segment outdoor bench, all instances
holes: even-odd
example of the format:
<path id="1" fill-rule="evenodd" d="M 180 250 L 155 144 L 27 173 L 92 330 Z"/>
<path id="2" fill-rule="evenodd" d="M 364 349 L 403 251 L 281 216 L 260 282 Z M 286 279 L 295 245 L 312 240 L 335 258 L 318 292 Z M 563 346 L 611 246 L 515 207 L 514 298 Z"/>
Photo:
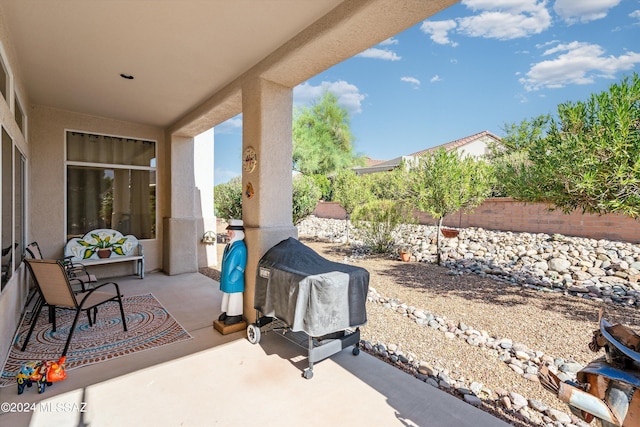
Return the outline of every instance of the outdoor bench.
<path id="1" fill-rule="evenodd" d="M 64 250 L 64 257 L 70 257 L 72 262 L 83 264 L 84 266 L 101 265 L 125 262 L 131 262 L 135 263 L 136 273 L 142 280 L 144 277 L 144 260 L 143 247 L 137 238 L 132 235 L 124 235 L 117 230 L 109 229 L 97 229 L 89 232 L 80 238 L 72 238 L 67 241 Z"/>

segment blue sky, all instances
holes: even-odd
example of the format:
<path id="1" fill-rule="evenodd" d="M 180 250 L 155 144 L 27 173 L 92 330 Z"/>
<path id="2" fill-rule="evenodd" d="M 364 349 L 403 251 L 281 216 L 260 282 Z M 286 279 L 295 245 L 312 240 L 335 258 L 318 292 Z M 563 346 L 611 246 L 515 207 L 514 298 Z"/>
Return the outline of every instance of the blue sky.
<path id="1" fill-rule="evenodd" d="M 294 107 L 311 104 L 326 90 L 333 92 L 350 114 L 355 151 L 377 160 L 387 160 L 442 144 L 486 130 L 503 137 L 504 125 L 544 114 L 555 114 L 559 103 L 587 100 L 591 94 L 608 90 L 609 86 L 634 73 L 640 73 L 640 0 L 465 0 L 389 39 L 335 66 L 294 88 Z M 238 116 L 215 127 L 214 184 L 222 183 L 241 173 L 242 117 Z"/>

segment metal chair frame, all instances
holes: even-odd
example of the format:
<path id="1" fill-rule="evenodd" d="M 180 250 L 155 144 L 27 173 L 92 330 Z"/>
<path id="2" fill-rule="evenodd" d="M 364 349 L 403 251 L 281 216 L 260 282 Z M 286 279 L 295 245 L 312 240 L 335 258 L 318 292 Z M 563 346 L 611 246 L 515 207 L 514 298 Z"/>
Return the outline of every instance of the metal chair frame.
<path id="1" fill-rule="evenodd" d="M 96 322 L 98 306 L 111 301 L 118 301 L 124 331 L 127 331 L 126 319 L 122 302 L 122 297 L 118 284 L 114 282 L 108 282 L 100 285 L 86 292 L 74 293 L 68 273 L 62 261 L 58 260 L 42 260 L 25 258 L 25 262 L 38 291 L 39 298 L 34 309 L 34 316 L 31 322 L 31 326 L 20 351 L 25 350 L 35 327 L 36 321 L 45 305 L 50 308 L 49 318 L 53 325 L 53 331 L 56 330 L 55 312 L 57 308 L 75 310 L 75 315 L 62 355 L 66 356 L 71 340 L 81 312 L 85 311 L 89 319 L 89 325 L 92 326 Z M 116 292 L 103 292 L 106 287 L 114 287 Z M 93 321 L 91 317 L 91 310 L 93 310 Z"/>

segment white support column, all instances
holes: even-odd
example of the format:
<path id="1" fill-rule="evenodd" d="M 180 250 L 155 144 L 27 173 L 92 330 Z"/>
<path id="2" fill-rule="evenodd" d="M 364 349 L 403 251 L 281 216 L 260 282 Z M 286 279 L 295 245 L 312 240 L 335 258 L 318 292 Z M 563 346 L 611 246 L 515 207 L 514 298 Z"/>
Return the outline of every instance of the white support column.
<path id="1" fill-rule="evenodd" d="M 167 159 L 170 176 L 167 183 L 169 202 L 169 217 L 165 217 L 163 223 L 164 240 L 163 249 L 163 269 L 167 274 L 172 275 L 198 271 L 197 248 L 199 241 L 197 234 L 197 217 L 195 213 L 195 187 L 194 164 L 194 138 L 171 135 L 170 140 Z"/>
<path id="2" fill-rule="evenodd" d="M 292 89 L 263 79 L 253 79 L 242 87 L 243 117 L 243 154 L 249 146 L 255 150 L 257 157 L 257 163 L 253 171 L 243 170 L 242 178 L 243 198 L 243 217 L 248 255 L 245 277 L 244 314 L 249 322 L 255 321 L 254 299 L 255 293 L 255 277 L 257 264 L 266 251 L 279 242 L 289 237 L 297 237 L 297 231 L 292 222 Z"/>
<path id="3" fill-rule="evenodd" d="M 203 219 L 197 223 L 198 251 L 198 268 L 217 265 L 217 253 L 215 240 L 213 244 L 207 244 L 202 242 L 202 237 L 206 231 L 212 231 L 215 236 L 216 230 L 216 219 L 214 211 L 214 195 L 213 191 L 214 181 L 214 130 L 212 128 L 207 131 L 195 137 L 194 153 L 195 175 L 195 192 L 196 214 Z"/>

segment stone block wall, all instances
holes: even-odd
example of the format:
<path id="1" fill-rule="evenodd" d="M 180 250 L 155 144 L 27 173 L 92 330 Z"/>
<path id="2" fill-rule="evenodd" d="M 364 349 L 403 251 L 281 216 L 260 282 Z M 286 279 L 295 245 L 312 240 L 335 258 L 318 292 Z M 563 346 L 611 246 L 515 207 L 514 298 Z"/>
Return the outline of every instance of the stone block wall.
<path id="1" fill-rule="evenodd" d="M 557 233 L 565 235 L 636 243 L 640 243 L 640 221 L 625 216 L 612 214 L 602 215 L 582 214 L 579 210 L 570 214 L 564 214 L 561 210 L 549 211 L 548 205 L 537 203 L 525 203 L 516 201 L 510 198 L 489 198 L 471 213 L 458 212 L 445 218 L 443 224 L 448 226 L 461 228 L 470 227 L 477 227 L 494 230 L 552 234 Z M 317 217 L 323 218 L 346 219 L 346 213 L 339 203 L 331 202 L 319 202 L 314 212 Z M 434 224 L 434 220 L 429 215 L 419 212 L 417 215 L 421 224 Z"/>

